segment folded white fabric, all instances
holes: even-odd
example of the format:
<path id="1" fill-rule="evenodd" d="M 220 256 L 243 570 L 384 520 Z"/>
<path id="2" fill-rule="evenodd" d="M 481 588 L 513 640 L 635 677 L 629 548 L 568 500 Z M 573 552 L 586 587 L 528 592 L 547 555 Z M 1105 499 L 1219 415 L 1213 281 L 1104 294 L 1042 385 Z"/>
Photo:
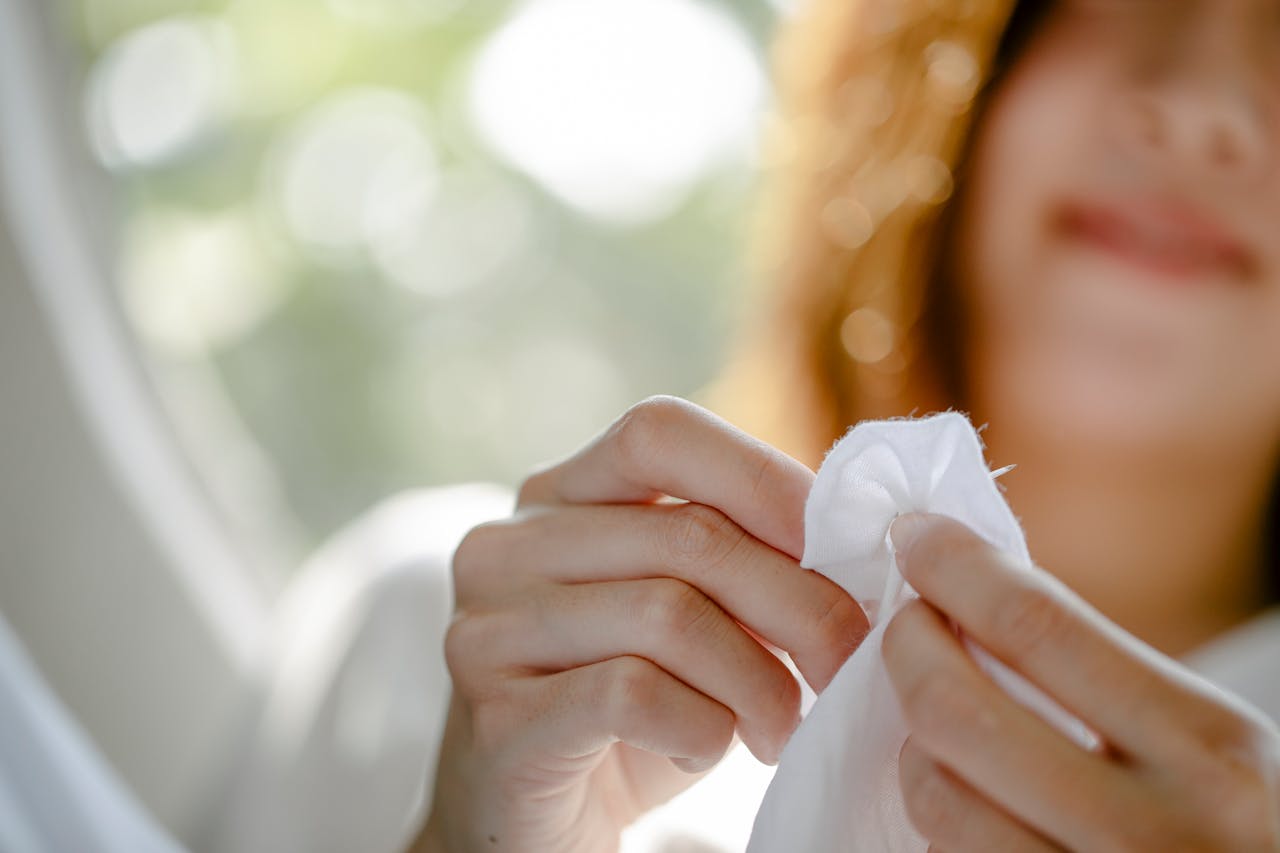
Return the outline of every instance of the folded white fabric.
<path id="1" fill-rule="evenodd" d="M 898 573 L 887 532 L 891 522 L 899 514 L 918 510 L 955 517 L 1032 571 L 1024 535 L 986 466 L 979 438 L 964 414 L 950 412 L 926 418 L 863 422 L 852 429 L 826 456 L 806 503 L 804 568 L 820 571 L 846 589 L 866 610 L 873 629 L 817 700 L 782 753 L 776 772 L 756 818 L 747 853 L 791 853 L 795 851 L 925 851 L 927 844 L 907 819 L 898 781 L 898 753 L 909 732 L 881 659 L 881 638 L 896 608 L 917 595 Z M 964 637 L 966 649 L 1001 687 L 1085 747 L 1096 742 L 1091 732 L 1040 691 Z"/>

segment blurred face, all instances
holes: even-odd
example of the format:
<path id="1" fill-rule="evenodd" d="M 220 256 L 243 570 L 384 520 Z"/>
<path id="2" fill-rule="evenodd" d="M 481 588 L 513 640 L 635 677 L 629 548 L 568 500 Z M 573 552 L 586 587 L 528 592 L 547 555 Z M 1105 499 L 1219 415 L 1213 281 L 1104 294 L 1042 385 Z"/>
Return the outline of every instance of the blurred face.
<path id="1" fill-rule="evenodd" d="M 975 415 L 997 423 L 1015 417 L 1075 441 L 1107 441 L 1129 447 L 1195 450 L 1226 441 L 1276 442 L 1280 437 L 1280 3 L 1275 0 L 1060 0 L 1051 8 L 994 94 L 975 138 L 971 177 L 959 201 L 955 276 L 969 317 L 967 362 Z"/>

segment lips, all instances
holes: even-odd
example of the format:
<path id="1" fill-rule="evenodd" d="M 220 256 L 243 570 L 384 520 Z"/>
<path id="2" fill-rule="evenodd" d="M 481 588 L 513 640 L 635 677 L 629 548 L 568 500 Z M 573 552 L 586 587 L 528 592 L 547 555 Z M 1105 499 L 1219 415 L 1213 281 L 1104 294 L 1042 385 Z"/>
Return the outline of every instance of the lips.
<path id="1" fill-rule="evenodd" d="M 1254 261 L 1249 249 L 1225 227 L 1195 209 L 1176 203 L 1144 199 L 1112 202 L 1074 202 L 1063 206 L 1060 224 L 1067 235 L 1126 264 L 1167 281 L 1186 284 L 1244 280 L 1249 277 Z"/>

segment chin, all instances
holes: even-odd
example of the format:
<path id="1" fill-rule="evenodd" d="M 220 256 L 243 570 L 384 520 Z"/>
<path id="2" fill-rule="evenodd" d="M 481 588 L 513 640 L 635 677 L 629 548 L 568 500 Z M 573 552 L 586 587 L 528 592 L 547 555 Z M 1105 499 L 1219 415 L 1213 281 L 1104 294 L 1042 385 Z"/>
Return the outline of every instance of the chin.
<path id="1" fill-rule="evenodd" d="M 1141 273 L 1102 258 L 1056 247 L 1020 258 L 1020 263 L 984 280 L 968 294 L 971 319 L 970 373 L 975 417 L 990 419 L 993 430 L 1002 422 L 1014 422 L 1055 437 L 1068 446 L 1101 444 L 1127 450 L 1188 448 L 1211 434 L 1222 435 L 1215 416 L 1232 397 L 1222 378 L 1236 373 L 1222 363 L 1238 320 L 1237 297 L 1209 287 L 1157 288 Z"/>
<path id="2" fill-rule="evenodd" d="M 980 380 L 974 382 L 975 418 L 988 421 L 995 432 L 1005 423 L 1025 434 L 1040 435 L 1070 452 L 1161 454 L 1195 452 L 1208 442 L 1222 440 L 1222 406 L 1207 371 L 1188 370 L 1184 361 L 1126 339 L 1118 340 L 1104 336 L 1063 340 L 1046 334 L 1024 336 L 1021 345 L 991 352 L 978 367 Z"/>

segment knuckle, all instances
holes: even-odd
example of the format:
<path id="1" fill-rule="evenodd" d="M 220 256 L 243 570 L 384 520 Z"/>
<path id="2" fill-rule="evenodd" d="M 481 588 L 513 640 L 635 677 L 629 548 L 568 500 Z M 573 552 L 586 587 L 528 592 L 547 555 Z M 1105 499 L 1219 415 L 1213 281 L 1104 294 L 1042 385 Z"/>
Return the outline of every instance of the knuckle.
<path id="1" fill-rule="evenodd" d="M 466 533 L 453 552 L 450 564 L 455 600 L 464 603 L 484 597 L 511 584 L 512 570 L 518 566 L 518 555 L 525 553 L 529 542 L 543 535 L 541 526 L 551 521 L 550 513 L 541 512 L 535 513 L 522 512 L 514 516 L 485 522 L 472 528 Z"/>
<path id="2" fill-rule="evenodd" d="M 1007 595 L 998 605 L 994 615 L 998 634 L 1005 639 L 1012 652 L 1020 656 L 1033 655 L 1040 649 L 1068 641 L 1071 628 L 1071 616 L 1065 607 L 1046 589 L 1036 586 L 1020 586 Z"/>
<path id="3" fill-rule="evenodd" d="M 912 822 L 921 833 L 931 840 L 938 840 L 951 835 L 960 816 L 956 807 L 956 798 L 951 784 L 939 766 L 932 761 L 924 761 L 903 787 L 904 804 Z"/>
<path id="4" fill-rule="evenodd" d="M 712 507 L 701 504 L 691 503 L 680 506 L 672 513 L 670 522 L 665 528 L 665 549 L 668 559 L 677 567 L 694 569 L 714 566 L 721 563 L 738 548 L 745 538 L 745 532 L 722 512 Z"/>
<path id="5" fill-rule="evenodd" d="M 646 620 L 660 637 L 685 636 L 698 633 L 715 617 L 718 608 L 710 599 L 693 587 L 679 580 L 663 579 L 653 585 L 652 600 L 649 607 L 649 618 Z"/>
<path id="6" fill-rule="evenodd" d="M 928 529 L 910 548 L 910 563 L 916 574 L 937 571 L 942 564 L 952 564 L 958 562 L 969 562 L 984 558 L 991 549 L 987 543 L 967 528 L 957 522 L 942 520 L 931 525 Z"/>
<path id="7" fill-rule="evenodd" d="M 550 490 L 549 485 L 559 464 L 545 463 L 535 469 L 519 484 L 516 495 L 516 506 L 521 507 L 543 501 Z"/>
<path id="8" fill-rule="evenodd" d="M 666 394 L 656 394 L 643 399 L 632 407 L 631 411 L 638 411 L 657 416 L 667 422 L 684 416 L 693 405 L 689 402 L 677 396 Z"/>
<path id="9" fill-rule="evenodd" d="M 452 557 L 451 570 L 456 588 L 465 588 L 475 575 L 479 574 L 484 566 L 493 561 L 497 556 L 499 532 L 504 527 L 505 521 L 489 521 L 471 528 L 464 536 L 455 549 Z"/>
<path id="10" fill-rule="evenodd" d="M 462 610 L 455 614 L 445 633 L 443 644 L 443 649 L 446 666 L 455 685 L 466 695 L 474 694 L 477 673 L 480 667 L 481 650 L 490 642 L 492 634 L 490 620 L 474 612 Z"/>
<path id="11" fill-rule="evenodd" d="M 456 613 L 446 630 L 443 645 L 444 654 L 447 667 L 451 674 L 456 678 L 466 665 L 468 660 L 467 652 L 475 647 L 469 635 L 472 630 L 473 618 L 466 611 Z"/>
<path id="12" fill-rule="evenodd" d="M 911 651 L 915 638 L 919 636 L 919 625 L 917 620 L 922 616 L 921 608 L 925 606 L 919 599 L 913 599 L 904 604 L 890 616 L 881 640 L 881 655 L 887 661 L 898 661 L 912 658 Z"/>
<path id="13" fill-rule="evenodd" d="M 960 679 L 941 670 L 919 674 L 902 693 L 902 710 L 913 732 L 918 735 L 923 744 L 935 744 L 947 738 L 952 732 L 969 729 L 984 719 L 976 699 Z"/>
<path id="14" fill-rule="evenodd" d="M 454 551 L 451 562 L 451 569 L 455 582 L 471 573 L 479 556 L 478 552 L 483 548 L 482 541 L 488 533 L 482 529 L 486 527 L 487 523 L 470 528 L 459 542 Z"/>
<path id="15" fill-rule="evenodd" d="M 766 492 L 768 487 L 778 479 L 773 476 L 778 467 L 778 459 L 770 453 L 761 452 L 755 462 L 749 481 L 750 485 L 748 494 L 752 502 L 762 502 L 768 498 Z"/>
<path id="16" fill-rule="evenodd" d="M 639 657 L 629 655 L 614 659 L 604 670 L 604 682 L 601 688 L 602 693 L 601 706 L 615 724 L 630 718 L 637 710 L 652 707 L 656 702 L 659 686 L 657 666 Z"/>
<path id="17" fill-rule="evenodd" d="M 658 394 L 641 401 L 630 408 L 614 422 L 611 429 L 618 453 L 625 465 L 634 469 L 641 467 L 660 452 L 665 436 L 672 426 L 684 413 L 685 403 L 677 398 Z"/>
<path id="18" fill-rule="evenodd" d="M 814 620 L 812 634 L 821 647 L 839 652 L 847 652 L 860 643 L 865 634 L 868 623 L 865 614 L 857 601 L 839 589 L 832 589 L 830 603 Z"/>
<path id="19" fill-rule="evenodd" d="M 1194 715 L 1191 730 L 1199 751 L 1213 761 L 1222 763 L 1226 766 L 1235 766 L 1257 746 L 1261 738 L 1258 728 L 1253 722 L 1214 703 L 1208 701 Z"/>
<path id="20" fill-rule="evenodd" d="M 1276 827 L 1280 805 L 1275 776 L 1263 732 L 1252 722 L 1224 714 L 1222 719 L 1202 728 L 1199 737 L 1206 750 L 1199 767 L 1192 775 L 1197 778 L 1197 787 L 1208 794 L 1208 811 L 1229 836 L 1243 839 L 1260 829 Z"/>

